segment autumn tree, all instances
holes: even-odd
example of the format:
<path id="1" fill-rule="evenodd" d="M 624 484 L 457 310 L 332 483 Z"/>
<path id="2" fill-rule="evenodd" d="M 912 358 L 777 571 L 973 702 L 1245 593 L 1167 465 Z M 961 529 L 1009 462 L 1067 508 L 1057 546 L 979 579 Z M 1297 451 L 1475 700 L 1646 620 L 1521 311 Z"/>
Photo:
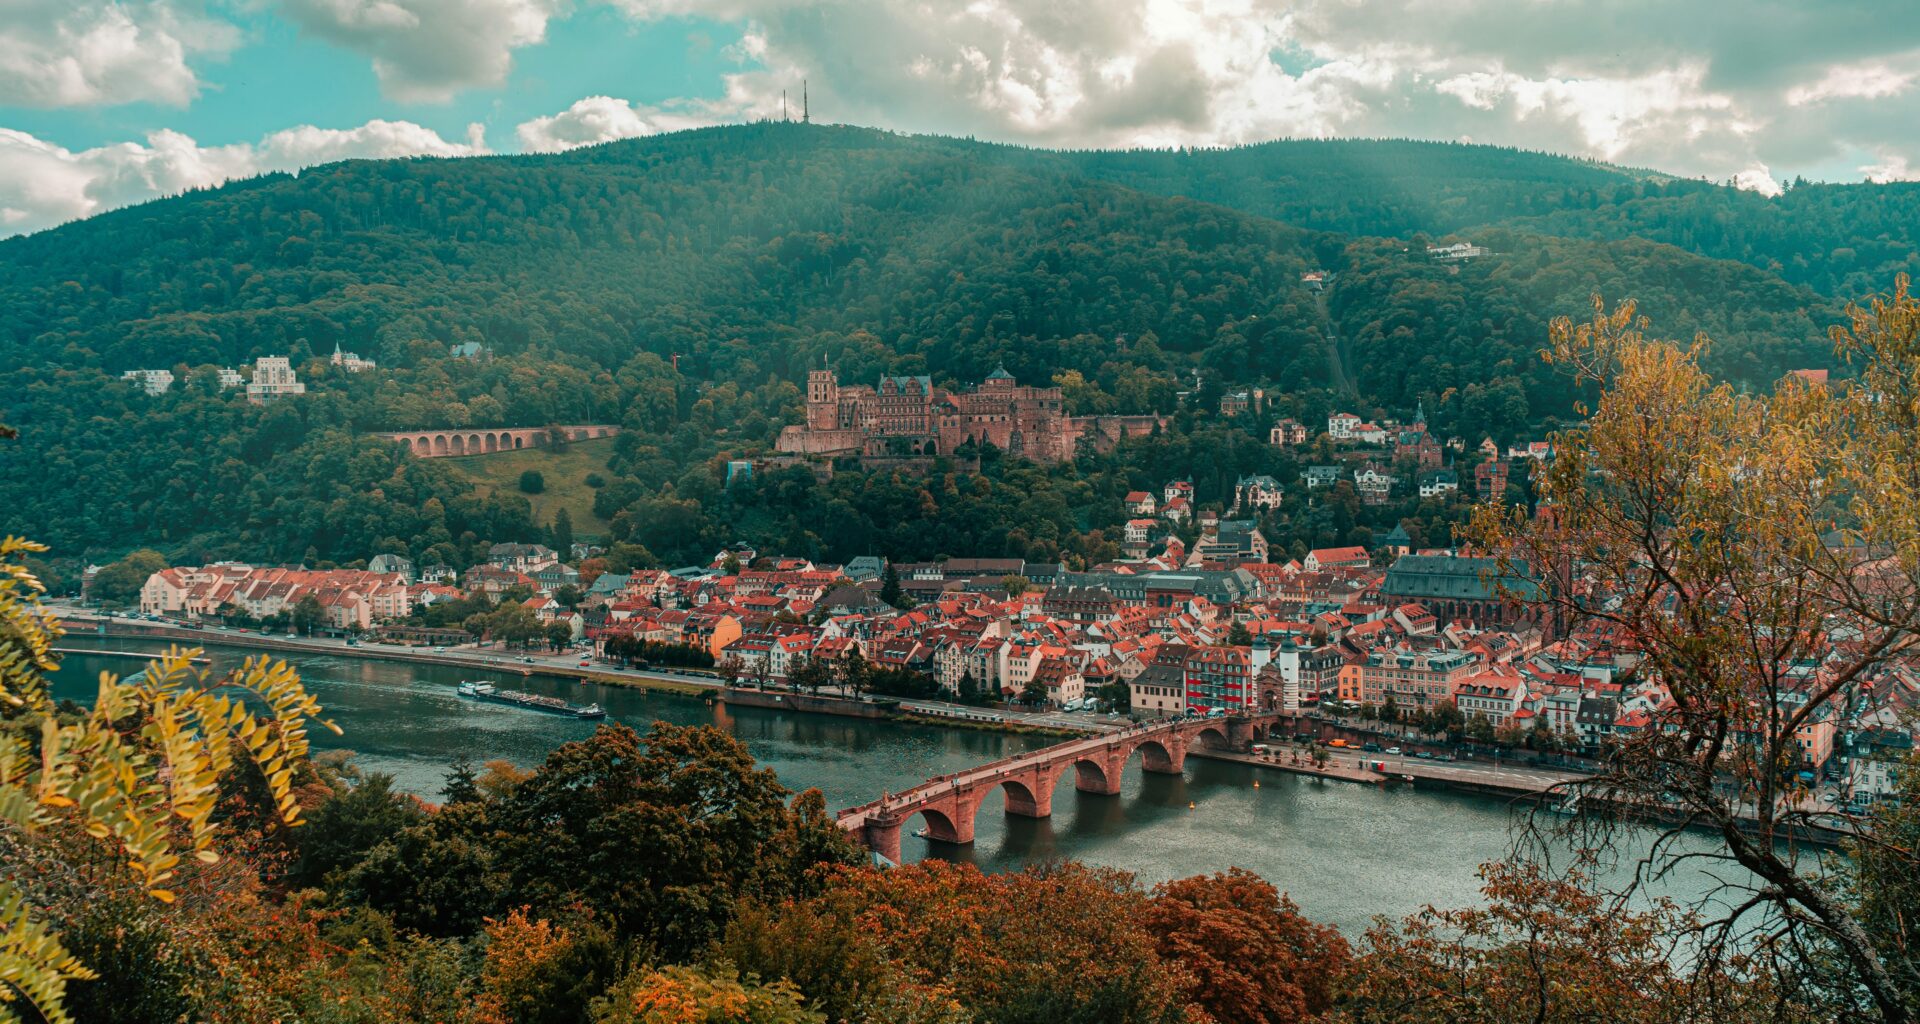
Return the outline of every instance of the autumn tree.
<path id="1" fill-rule="evenodd" d="M 1881 711 L 1890 689 L 1882 677 L 1920 647 L 1920 310 L 1901 278 L 1893 295 L 1848 310 L 1848 323 L 1832 332 L 1838 355 L 1857 375 L 1832 383 L 1789 377 L 1757 395 L 1714 380 L 1702 369 L 1706 338 L 1682 344 L 1650 338 L 1630 302 L 1609 311 L 1596 299 L 1592 323 L 1553 322 L 1549 354 L 1593 400 L 1584 425 L 1554 436 L 1554 457 L 1538 476 L 1539 514 L 1490 506 L 1477 510 L 1473 531 L 1479 544 L 1502 555 L 1505 571 L 1541 582 L 1529 599 L 1541 617 L 1569 629 L 1604 627 L 1620 649 L 1638 652 L 1637 681 L 1659 687 L 1651 726 L 1620 740 L 1600 773 L 1571 785 L 1587 806 L 1624 809 L 1624 815 L 1581 815 L 1562 826 L 1604 841 L 1640 808 L 1670 808 L 1678 822 L 1653 843 L 1648 865 L 1655 874 L 1674 863 L 1673 839 L 1682 828 L 1708 828 L 1718 844 L 1688 856 L 1733 862 L 1697 956 L 1709 970 L 1756 930 L 1788 948 L 1830 946 L 1838 952 L 1839 977 L 1813 980 L 1856 992 L 1879 1020 L 1902 1023 L 1914 1019 L 1884 952 L 1795 839 L 1825 815 L 1847 813 L 1818 800 L 1810 755 L 1827 729 L 1841 733 Z M 1920 874 L 1920 855 L 1911 847 L 1889 853 Z"/>
<path id="2" fill-rule="evenodd" d="M 1177 972 L 1158 958 L 1153 937 L 1141 923 L 1148 899 L 1127 873 L 1072 864 L 988 876 L 972 866 L 929 861 L 884 872 L 852 870 L 839 872 L 820 894 L 775 913 L 743 917 L 720 948 L 747 969 L 789 975 L 841 1020 L 864 1020 L 864 992 L 874 992 L 877 1006 L 905 1006 L 900 1019 L 927 1020 L 949 999 L 983 1024 L 1047 1021 L 1056 1024 L 1175 1024 L 1189 1019 Z"/>
<path id="3" fill-rule="evenodd" d="M 742 979 L 726 966 L 707 968 L 668 966 L 638 971 L 593 1004 L 592 1024 L 824 1024 L 825 1016 L 808 1008 L 792 984 L 785 981 L 763 982 L 756 978 Z"/>
<path id="4" fill-rule="evenodd" d="M 1153 935 L 1159 956 L 1180 968 L 1188 998 L 1220 1024 L 1283 1024 L 1317 1018 L 1331 1007 L 1333 990 L 1350 963 L 1348 945 L 1334 929 L 1306 920 L 1293 902 L 1255 874 L 1236 868 L 1223 873 L 1175 880 L 1156 886 L 1142 916 L 1143 926 Z"/>
<path id="5" fill-rule="evenodd" d="M 1766 974 L 1744 955 L 1718 960 L 1708 970 L 1688 972 L 1675 952 L 1701 922 L 1665 900 L 1637 910 L 1625 899 L 1596 892 L 1588 875 L 1576 870 L 1556 875 L 1540 864 L 1486 865 L 1481 870 L 1487 907 L 1458 910 L 1426 909 L 1396 925 L 1382 920 L 1367 932 L 1355 966 L 1343 979 L 1335 1020 L 1357 1024 L 1584 1024 L 1601 1020 L 1615 1024 L 1740 1024 L 1756 1020 L 1811 1021 L 1804 1008 L 1780 1001 Z"/>
<path id="6" fill-rule="evenodd" d="M 41 602 L 43 587 L 20 560 L 44 548 L 9 536 L 0 542 L 0 709 L 18 726 L 0 734 L 0 812 L 8 826 L 8 841 L 0 847 L 0 1021 L 20 1020 L 20 1005 L 53 1024 L 66 1024 L 65 988 L 93 974 L 61 945 L 59 928 L 41 915 L 24 883 L 46 876 L 27 867 L 63 838 L 104 848 L 107 877 L 144 898 L 176 902 L 175 884 L 197 867 L 220 861 L 221 822 L 216 819 L 222 777 L 246 760 L 258 767 L 275 816 L 289 826 L 302 820 L 292 778 L 309 751 L 306 730 L 321 710 L 286 664 L 255 657 L 219 677 L 193 663 L 199 651 L 171 649 L 128 681 L 103 674 L 95 703 L 77 716 L 56 707 L 45 675 L 57 667 L 51 647 L 61 631 Z"/>

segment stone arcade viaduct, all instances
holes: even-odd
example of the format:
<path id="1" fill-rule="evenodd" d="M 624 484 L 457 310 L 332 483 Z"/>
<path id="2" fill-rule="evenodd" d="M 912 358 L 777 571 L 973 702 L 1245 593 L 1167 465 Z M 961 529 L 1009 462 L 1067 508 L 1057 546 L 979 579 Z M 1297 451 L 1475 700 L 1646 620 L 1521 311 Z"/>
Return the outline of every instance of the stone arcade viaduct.
<path id="1" fill-rule="evenodd" d="M 1053 790 L 1063 774 L 1072 768 L 1079 791 L 1112 795 L 1120 792 L 1123 770 L 1137 750 L 1147 773 L 1181 774 L 1190 746 L 1244 751 L 1268 735 L 1281 716 L 1278 712 L 1208 719 L 1180 720 L 1078 739 L 1010 757 L 952 775 L 934 778 L 914 788 L 838 813 L 838 824 L 861 839 L 870 849 L 897 864 L 901 858 L 901 828 L 917 814 L 925 818 L 928 838 L 953 843 L 972 843 L 979 806 L 997 789 L 1005 790 L 1006 814 L 1038 818 L 1050 817 Z"/>
<path id="2" fill-rule="evenodd" d="M 415 456 L 425 458 L 471 455 L 549 446 L 553 434 L 562 434 L 565 441 L 578 441 L 612 436 L 620 432 L 620 426 L 588 424 L 533 428 L 449 429 L 379 433 L 375 436 L 406 444 Z"/>

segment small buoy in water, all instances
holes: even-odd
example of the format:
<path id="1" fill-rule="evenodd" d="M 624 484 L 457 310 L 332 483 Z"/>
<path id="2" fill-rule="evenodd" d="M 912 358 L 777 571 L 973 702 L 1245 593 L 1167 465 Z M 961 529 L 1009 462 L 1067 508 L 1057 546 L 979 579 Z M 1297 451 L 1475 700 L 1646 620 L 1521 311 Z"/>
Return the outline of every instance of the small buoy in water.
<path id="1" fill-rule="evenodd" d="M 1191 801 L 1189 803 L 1189 809 L 1195 809 L 1195 803 Z"/>
<path id="2" fill-rule="evenodd" d="M 1259 780 L 1253 780 L 1253 788 L 1259 788 L 1260 784 Z"/>

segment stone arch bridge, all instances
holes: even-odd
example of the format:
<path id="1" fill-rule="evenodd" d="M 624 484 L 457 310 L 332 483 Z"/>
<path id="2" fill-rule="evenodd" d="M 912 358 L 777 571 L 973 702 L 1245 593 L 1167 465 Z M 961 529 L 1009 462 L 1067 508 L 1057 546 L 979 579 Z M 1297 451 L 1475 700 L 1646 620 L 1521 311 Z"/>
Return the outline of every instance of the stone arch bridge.
<path id="1" fill-rule="evenodd" d="M 619 426 L 584 424 L 534 428 L 448 429 L 377 433 L 379 437 L 405 444 L 416 457 L 428 458 L 472 455 L 551 446 L 557 434 L 561 441 L 579 441 L 616 435 L 622 430 Z"/>
<path id="2" fill-rule="evenodd" d="M 1124 770 L 1135 752 L 1140 753 L 1145 772 L 1175 774 L 1183 773 L 1186 753 L 1196 744 L 1206 748 L 1244 751 L 1269 735 L 1282 716 L 1278 712 L 1208 719 L 1176 720 L 1078 739 L 1006 758 L 952 775 L 933 778 L 911 789 L 839 813 L 837 822 L 877 853 L 898 864 L 901 858 L 901 829 L 916 815 L 924 817 L 928 838 L 961 844 L 973 842 L 976 813 L 995 790 L 1004 790 L 1007 814 L 1039 818 L 1050 817 L 1053 790 L 1063 774 L 1071 769 L 1078 791 L 1118 795 Z"/>

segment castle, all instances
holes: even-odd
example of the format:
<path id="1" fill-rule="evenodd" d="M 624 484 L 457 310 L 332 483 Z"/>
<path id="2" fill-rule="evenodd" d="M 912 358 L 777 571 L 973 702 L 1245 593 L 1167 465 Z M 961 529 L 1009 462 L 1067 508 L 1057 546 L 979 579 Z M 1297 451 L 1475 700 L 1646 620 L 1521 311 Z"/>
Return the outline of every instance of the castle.
<path id="1" fill-rule="evenodd" d="M 989 443 L 1008 453 L 1044 463 L 1070 460 L 1083 438 L 1103 451 L 1124 437 L 1147 435 L 1162 422 L 1159 416 L 1066 416 L 1060 388 L 1020 386 L 1004 368 L 996 369 L 979 387 L 959 392 L 933 386 L 927 376 L 885 376 L 874 386 L 840 384 L 833 370 L 809 371 L 805 423 L 783 428 L 777 443 L 778 452 L 795 455 L 867 458 L 917 458 L 951 453 L 967 444 Z"/>

